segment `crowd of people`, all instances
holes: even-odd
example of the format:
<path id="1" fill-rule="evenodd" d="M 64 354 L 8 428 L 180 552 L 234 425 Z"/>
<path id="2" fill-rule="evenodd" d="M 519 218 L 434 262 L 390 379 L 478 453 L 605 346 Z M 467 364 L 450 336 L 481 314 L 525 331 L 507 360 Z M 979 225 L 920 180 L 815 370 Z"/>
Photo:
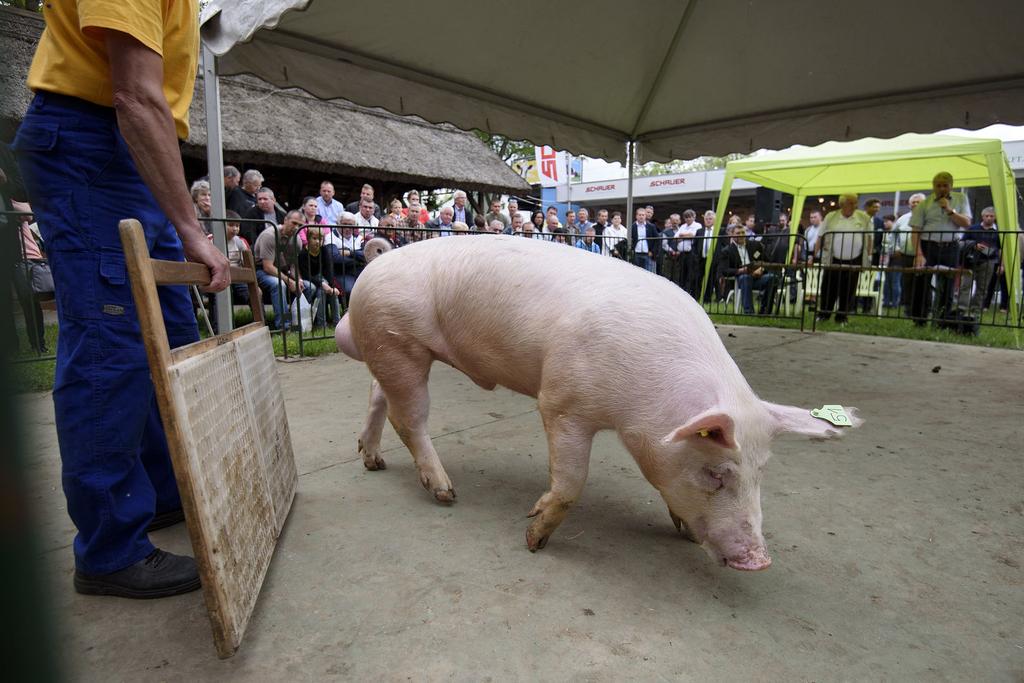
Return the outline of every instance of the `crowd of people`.
<path id="1" fill-rule="evenodd" d="M 390 200 L 384 208 L 376 202 L 372 185 L 362 185 L 359 198 L 345 205 L 336 198 L 333 182 L 324 179 L 318 195 L 304 198 L 295 211 L 283 209 L 257 169 L 241 173 L 230 165 L 224 170 L 229 258 L 237 265 L 246 248 L 254 253 L 260 287 L 274 308 L 273 328 L 288 328 L 293 323 L 289 305 L 301 294 L 310 305 L 317 325 L 335 324 L 363 266 L 362 244 L 374 235 L 386 238 L 396 247 L 421 240 L 464 233 L 500 233 L 564 244 L 609 257 L 624 259 L 672 281 L 704 303 L 724 302 L 735 296 L 744 314 L 772 314 L 786 295 L 795 304 L 799 283 L 809 285 L 809 267 L 819 266 L 819 284 L 804 291 L 816 307 L 818 319 L 845 324 L 851 312 L 868 311 L 872 299 L 857 296 L 861 275 L 869 268 L 884 274 L 871 280 L 884 309 L 900 309 L 919 326 L 933 316 L 940 324 L 972 329 L 981 311 L 989 307 L 1002 275 L 1001 246 L 993 208 L 985 208 L 975 225 L 965 196 L 951 191 L 953 179 L 946 173 L 936 174 L 932 195 L 916 194 L 909 198 L 910 210 L 902 215 L 880 215 L 881 201 L 871 197 L 862 203 L 855 193 L 840 194 L 836 209 L 827 213 L 814 207 L 792 240 L 788 212 L 781 211 L 776 221 L 758 224 L 755 215 L 731 215 L 719 238 L 714 236 L 715 212 L 688 209 L 658 221 L 651 205 L 637 207 L 628 229 L 620 212 L 598 209 L 592 218 L 588 208 L 520 212 L 516 198 L 492 200 L 486 213 L 476 214 L 461 189 L 432 216 L 416 190 Z M 210 232 L 213 228 L 209 183 L 202 179 L 191 186 L 196 213 Z M 248 303 L 245 287 L 233 286 L 233 303 Z M 936 269 L 949 269 L 949 274 L 936 277 Z M 920 274 L 908 271 L 927 267 Z"/>

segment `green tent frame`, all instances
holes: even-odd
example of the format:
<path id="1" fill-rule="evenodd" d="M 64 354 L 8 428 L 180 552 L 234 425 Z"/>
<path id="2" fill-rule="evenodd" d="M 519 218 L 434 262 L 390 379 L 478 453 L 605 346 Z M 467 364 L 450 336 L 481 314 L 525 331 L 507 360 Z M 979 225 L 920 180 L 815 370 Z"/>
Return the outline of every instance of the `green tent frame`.
<path id="1" fill-rule="evenodd" d="M 719 235 L 734 179 L 741 179 L 794 195 L 789 251 L 791 256 L 796 240 L 796 230 L 807 196 L 847 193 L 892 192 L 911 189 L 930 188 L 935 174 L 940 171 L 951 172 L 956 187 L 991 186 L 998 226 L 1007 231 L 1019 231 L 1015 179 L 1000 140 L 939 135 L 906 134 L 892 139 L 867 138 L 850 142 L 829 142 L 813 147 L 795 147 L 785 151 L 732 161 L 727 164 L 716 215 L 714 234 Z M 1015 249 L 1004 248 L 1002 254 L 1007 280 L 1011 320 L 1017 320 L 1020 295 L 1021 244 Z M 712 259 L 707 259 L 704 283 L 706 289 Z M 980 207 L 971 207 L 976 213 Z"/>

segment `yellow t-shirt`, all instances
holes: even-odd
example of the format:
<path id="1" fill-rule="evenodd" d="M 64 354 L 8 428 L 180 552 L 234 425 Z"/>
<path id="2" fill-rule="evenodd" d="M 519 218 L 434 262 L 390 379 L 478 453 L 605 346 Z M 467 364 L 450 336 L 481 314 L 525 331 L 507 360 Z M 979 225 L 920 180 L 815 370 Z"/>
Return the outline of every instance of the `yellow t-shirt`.
<path id="1" fill-rule="evenodd" d="M 33 59 L 28 78 L 28 86 L 34 91 L 46 91 L 72 96 L 103 106 L 112 106 L 112 90 L 108 57 L 102 29 L 112 29 L 128 34 L 163 57 L 164 71 L 163 90 L 174 118 L 178 138 L 187 139 L 189 129 L 188 112 L 192 99 L 198 62 L 199 36 L 197 0 L 57 0 L 43 4 L 46 25 Z"/>

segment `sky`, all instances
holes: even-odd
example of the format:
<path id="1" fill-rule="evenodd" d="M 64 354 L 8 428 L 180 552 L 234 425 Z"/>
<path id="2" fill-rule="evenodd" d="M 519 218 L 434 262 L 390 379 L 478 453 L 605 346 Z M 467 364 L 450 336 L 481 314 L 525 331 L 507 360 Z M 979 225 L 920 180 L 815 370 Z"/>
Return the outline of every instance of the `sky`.
<path id="1" fill-rule="evenodd" d="M 967 130 L 954 128 L 938 131 L 939 134 L 957 135 L 974 137 L 997 138 L 1005 141 L 1024 140 L 1024 126 L 1013 126 L 1002 124 L 995 124 L 978 130 Z M 609 163 L 600 159 L 588 159 L 584 160 L 583 173 L 583 182 L 590 182 L 625 178 L 629 175 L 627 168 L 619 163 Z"/>

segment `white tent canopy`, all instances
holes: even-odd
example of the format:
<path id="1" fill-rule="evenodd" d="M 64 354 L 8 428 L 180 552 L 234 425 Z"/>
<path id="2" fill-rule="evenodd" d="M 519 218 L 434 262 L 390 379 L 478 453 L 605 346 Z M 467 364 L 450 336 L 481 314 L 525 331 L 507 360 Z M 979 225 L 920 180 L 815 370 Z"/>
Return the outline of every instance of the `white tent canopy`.
<path id="1" fill-rule="evenodd" d="M 300 87 L 323 99 L 341 98 L 468 129 L 475 128 L 608 160 L 625 160 L 625 141 L 639 141 L 641 160 L 686 158 L 875 136 L 887 137 L 909 131 L 928 132 L 955 126 L 976 129 L 996 122 L 1024 124 L 1024 58 L 1017 33 L 1024 20 L 1024 1 L 990 0 L 952 5 L 920 0 L 861 0 L 856 3 L 833 3 L 817 0 L 655 0 L 633 3 L 616 0 L 564 3 L 528 0 L 511 4 L 481 1 L 349 3 L 301 0 L 212 0 L 204 11 L 203 40 L 220 59 L 221 74 L 252 73 L 280 87 Z"/>

